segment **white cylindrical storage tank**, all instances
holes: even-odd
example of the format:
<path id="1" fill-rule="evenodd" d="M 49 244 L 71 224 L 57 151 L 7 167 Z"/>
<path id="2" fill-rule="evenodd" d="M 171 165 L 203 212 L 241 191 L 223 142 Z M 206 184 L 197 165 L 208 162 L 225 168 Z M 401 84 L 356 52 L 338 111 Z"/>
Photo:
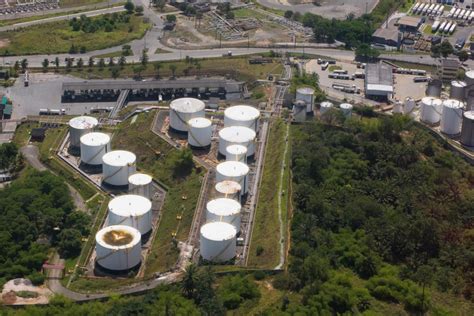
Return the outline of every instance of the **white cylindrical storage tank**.
<path id="1" fill-rule="evenodd" d="M 116 186 L 123 186 L 128 185 L 128 179 L 130 175 L 136 173 L 136 157 L 134 153 L 128 151 L 118 150 L 109 152 L 102 157 L 103 181 L 108 184 Z"/>
<path id="2" fill-rule="evenodd" d="M 295 122 L 304 122 L 306 119 L 306 104 L 305 102 L 301 100 L 298 100 L 294 103 L 293 108 L 293 117 Z"/>
<path id="3" fill-rule="evenodd" d="M 81 116 L 73 118 L 69 121 L 70 145 L 72 147 L 80 147 L 80 138 L 84 135 L 92 132 L 94 128 L 98 125 L 98 121 L 96 118 L 88 116 Z"/>
<path id="4" fill-rule="evenodd" d="M 139 231 L 142 235 L 148 233 L 152 227 L 152 211 L 151 213 L 152 204 L 150 200 L 142 196 L 131 194 L 117 196 L 111 200 L 108 205 L 108 225 L 123 225 L 133 227 Z"/>
<path id="5" fill-rule="evenodd" d="M 326 101 L 325 102 L 321 102 L 320 107 L 320 114 L 323 115 L 330 109 L 333 108 L 333 103 Z"/>
<path id="6" fill-rule="evenodd" d="M 150 200 L 152 199 L 152 182 L 153 180 L 151 176 L 146 174 L 140 173 L 136 173 L 128 177 L 129 191 L 130 192 L 128 193 L 142 196 Z"/>
<path id="7" fill-rule="evenodd" d="M 462 127 L 460 141 L 462 145 L 472 148 L 474 148 L 474 111 L 467 111 L 463 113 L 463 118 Z"/>
<path id="8" fill-rule="evenodd" d="M 404 114 L 411 115 L 415 109 L 416 103 L 414 99 L 410 97 L 407 97 L 405 100 L 403 111 Z"/>
<path id="9" fill-rule="evenodd" d="M 306 112 L 309 113 L 313 113 L 314 107 L 314 96 L 315 90 L 311 88 L 307 87 L 302 87 L 304 88 L 298 88 L 296 92 L 296 100 L 301 100 L 305 102 L 306 104 Z"/>
<path id="10" fill-rule="evenodd" d="M 231 224 L 236 230 L 238 234 L 240 231 L 241 213 L 241 204 L 237 201 L 233 199 L 225 198 L 220 198 L 209 201 L 206 206 L 206 222 L 223 222 Z"/>
<path id="11" fill-rule="evenodd" d="M 353 108 L 352 104 L 347 103 L 343 103 L 339 106 L 342 112 L 345 117 L 351 117 Z"/>
<path id="12" fill-rule="evenodd" d="M 230 198 L 235 200 L 240 201 L 240 196 L 241 186 L 238 182 L 230 180 L 226 180 L 218 182 L 215 185 L 215 189 L 217 193 L 217 196 L 220 197 Z"/>
<path id="13" fill-rule="evenodd" d="M 180 98 L 173 100 L 170 104 L 170 127 L 175 130 L 179 132 L 188 132 L 188 123 L 190 119 L 198 117 L 205 117 L 205 106 L 204 102 L 198 99 L 192 98 Z"/>
<path id="14" fill-rule="evenodd" d="M 467 86 L 466 89 L 469 91 L 474 90 L 474 70 L 470 70 L 466 72 L 465 73 L 465 82 Z"/>
<path id="15" fill-rule="evenodd" d="M 460 100 L 458 101 L 465 101 L 466 89 L 467 84 L 465 82 L 461 81 L 453 81 L 451 82 L 450 99 Z"/>
<path id="16" fill-rule="evenodd" d="M 247 148 L 247 157 L 254 155 L 255 151 L 255 141 L 256 135 L 255 131 L 247 127 L 239 126 L 232 126 L 230 127 L 225 127 L 219 131 L 219 153 L 225 156 L 226 154 L 226 149 L 228 146 L 236 144 L 241 145 Z"/>
<path id="17" fill-rule="evenodd" d="M 437 79 L 431 79 L 429 82 L 425 91 L 426 96 L 438 97 L 438 99 L 441 95 L 442 88 L 442 84 L 441 80 Z"/>
<path id="18" fill-rule="evenodd" d="M 81 162 L 85 164 L 92 165 L 102 165 L 102 158 L 106 153 L 110 151 L 110 136 L 106 134 L 97 132 L 94 132 L 83 135 L 80 139 L 80 151 Z"/>
<path id="19" fill-rule="evenodd" d="M 228 107 L 224 112 L 224 127 L 241 126 L 249 128 L 254 131 L 258 131 L 258 120 L 260 116 L 260 111 L 254 107 L 246 105 L 239 105 L 235 106 Z"/>
<path id="20" fill-rule="evenodd" d="M 451 99 L 443 101 L 443 107 L 441 119 L 440 130 L 444 133 L 450 135 L 456 135 L 461 132 L 461 128 L 463 113 L 463 103 L 457 100 Z"/>
<path id="21" fill-rule="evenodd" d="M 236 238 L 237 232 L 233 225 L 223 222 L 212 222 L 203 225 L 200 230 L 200 249 L 201 257 L 205 260 L 215 262 L 225 262 L 230 260 L 236 256 Z"/>
<path id="22" fill-rule="evenodd" d="M 402 114 L 403 112 L 403 104 L 402 102 L 397 100 L 394 104 L 392 112 L 395 113 Z"/>
<path id="23" fill-rule="evenodd" d="M 245 163 L 246 163 L 247 159 L 247 149 L 245 146 L 241 145 L 234 144 L 234 145 L 227 146 L 226 151 L 226 160 L 229 161 L 239 161 Z"/>
<path id="24" fill-rule="evenodd" d="M 121 225 L 115 225 L 102 228 L 96 235 L 96 263 L 100 266 L 108 270 L 119 272 L 129 270 L 139 265 L 141 261 L 141 235 L 139 231 L 132 227 Z"/>
<path id="25" fill-rule="evenodd" d="M 421 121 L 430 124 L 438 124 L 441 118 L 442 108 L 442 102 L 440 99 L 433 97 L 424 97 L 421 101 Z"/>
<path id="26" fill-rule="evenodd" d="M 202 117 L 196 117 L 198 118 L 193 118 L 188 121 L 188 129 L 189 127 L 188 136 L 188 144 L 193 147 L 200 148 L 208 147 L 211 145 L 212 131 L 212 123 L 209 119 Z"/>
<path id="27" fill-rule="evenodd" d="M 248 191 L 247 177 L 249 172 L 249 167 L 245 163 L 234 161 L 227 161 L 221 163 L 216 166 L 216 182 L 218 182 L 226 180 L 230 180 L 235 181 L 239 183 L 241 187 L 241 195 L 245 195 Z"/>

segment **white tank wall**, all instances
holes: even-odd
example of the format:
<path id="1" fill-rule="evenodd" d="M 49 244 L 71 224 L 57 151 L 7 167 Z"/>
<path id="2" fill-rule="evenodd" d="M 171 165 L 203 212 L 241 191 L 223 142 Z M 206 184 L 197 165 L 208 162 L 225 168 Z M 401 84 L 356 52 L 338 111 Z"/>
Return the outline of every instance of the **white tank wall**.
<path id="1" fill-rule="evenodd" d="M 70 145 L 72 147 L 80 147 L 80 138 L 84 135 L 92 132 L 94 128 L 98 125 L 98 121 L 96 118 L 88 116 L 81 116 L 73 118 L 69 121 Z"/>
<path id="2" fill-rule="evenodd" d="M 254 131 L 258 131 L 258 120 L 260 116 L 260 111 L 254 107 L 246 105 L 238 105 L 227 108 L 224 112 L 224 127 L 241 126 L 249 128 Z"/>
<path id="3" fill-rule="evenodd" d="M 456 135 L 461 132 L 461 128 L 463 112 L 462 108 L 463 104 L 456 100 L 450 99 L 443 102 L 443 108 L 441 120 L 440 130 L 444 133 L 450 135 Z"/>
<path id="4" fill-rule="evenodd" d="M 152 205 L 149 199 L 142 196 L 129 194 L 116 197 L 109 202 L 108 207 L 108 226 L 117 225 L 123 225 L 135 228 L 143 235 L 149 232 L 152 227 L 152 213 L 151 209 Z"/>
<path id="5" fill-rule="evenodd" d="M 102 165 L 102 157 L 108 152 L 110 152 L 110 136 L 106 134 L 102 133 L 89 133 L 81 136 L 80 147 L 80 158 L 82 163 L 92 165 Z"/>
<path id="6" fill-rule="evenodd" d="M 304 122 L 306 119 L 306 105 L 307 104 L 303 103 L 296 102 L 293 106 L 293 113 L 294 121 L 297 122 Z"/>
<path id="7" fill-rule="evenodd" d="M 188 121 L 188 129 L 189 127 L 188 136 L 188 144 L 194 147 L 207 147 L 211 145 L 212 133 L 212 123 L 209 119 L 203 118 L 194 118 Z"/>
<path id="8" fill-rule="evenodd" d="M 241 186 L 238 182 L 229 180 L 223 180 L 225 181 L 217 182 L 215 185 L 215 189 L 217 193 L 217 197 L 230 198 L 235 200 L 240 201 L 240 196 Z"/>
<path id="9" fill-rule="evenodd" d="M 405 100 L 404 106 L 403 109 L 403 113 L 407 115 L 413 116 L 416 105 L 416 103 L 414 99 L 410 97 L 407 97 Z"/>
<path id="10" fill-rule="evenodd" d="M 399 114 L 403 113 L 403 109 L 404 107 L 402 102 L 400 101 L 396 101 L 394 104 L 392 112 L 394 113 L 398 113 Z"/>
<path id="11" fill-rule="evenodd" d="M 241 145 L 247 148 L 247 157 L 254 155 L 255 151 L 255 140 L 256 136 L 255 132 L 251 129 L 246 127 L 240 126 L 234 126 L 223 128 L 219 133 L 219 153 L 226 157 L 226 149 L 228 146 L 236 144 Z"/>
<path id="12" fill-rule="evenodd" d="M 138 173 L 132 175 L 128 178 L 129 188 L 129 194 L 133 194 L 142 196 L 150 200 L 152 199 L 153 190 L 152 189 L 152 177 L 146 174 Z"/>
<path id="13" fill-rule="evenodd" d="M 325 102 L 321 102 L 320 107 L 320 114 L 323 115 L 331 108 L 334 106 L 333 103 L 326 101 Z"/>
<path id="14" fill-rule="evenodd" d="M 206 222 L 224 222 L 233 225 L 237 232 L 240 232 L 241 214 L 241 204 L 237 201 L 233 199 L 225 198 L 220 198 L 209 201 L 206 206 Z"/>
<path id="15" fill-rule="evenodd" d="M 308 113 L 312 113 L 314 109 L 314 93 L 315 93 L 314 89 L 310 88 L 298 88 L 296 92 L 296 100 L 301 100 L 305 102 L 306 104 L 306 112 Z"/>
<path id="16" fill-rule="evenodd" d="M 200 232 L 200 252 L 203 259 L 214 262 L 224 262 L 230 260 L 236 256 L 236 236 L 237 232 L 234 227 L 230 224 L 222 222 L 211 222 L 213 223 L 208 223 L 202 226 Z"/>
<path id="17" fill-rule="evenodd" d="M 226 180 L 231 180 L 239 183 L 241 187 L 241 195 L 245 195 L 248 191 L 248 185 L 247 180 L 249 169 L 247 165 L 241 162 L 231 161 L 228 161 L 221 163 L 216 166 L 216 182 L 220 182 Z"/>
<path id="18" fill-rule="evenodd" d="M 462 81 L 452 81 L 451 84 L 450 97 L 451 99 L 455 99 L 461 101 L 465 100 L 466 91 L 465 93 L 466 87 L 466 83 Z"/>
<path id="19" fill-rule="evenodd" d="M 122 271 L 130 269 L 141 263 L 141 237 L 140 232 L 133 228 L 121 225 L 116 226 L 109 226 L 102 229 L 96 234 L 96 263 L 107 269 L 115 271 Z M 132 235 L 133 239 L 129 244 L 121 246 L 108 245 L 103 239 L 103 236 L 108 232 L 113 230 L 124 231 Z"/>
<path id="20" fill-rule="evenodd" d="M 184 132 L 188 132 L 188 121 L 191 119 L 205 116 L 205 104 L 200 100 L 192 98 L 182 98 L 174 100 L 170 103 L 170 127 L 178 131 Z"/>
<path id="21" fill-rule="evenodd" d="M 136 157 L 133 153 L 125 151 L 115 150 L 117 151 L 112 151 L 103 156 L 102 159 L 103 181 L 111 185 L 118 186 L 127 186 L 129 176 L 136 173 Z"/>
<path id="22" fill-rule="evenodd" d="M 239 161 L 245 163 L 247 162 L 247 149 L 245 146 L 239 145 L 231 145 L 226 147 L 226 161 Z"/>
<path id="23" fill-rule="evenodd" d="M 440 99 L 432 97 L 424 97 L 421 102 L 421 121 L 422 121 L 429 124 L 436 124 L 440 121 L 441 117 L 442 109 L 442 102 Z"/>
<path id="24" fill-rule="evenodd" d="M 471 151 L 474 147 L 474 111 L 466 111 L 463 115 L 463 120 L 461 134 L 460 141 L 462 145 L 469 147 Z"/>

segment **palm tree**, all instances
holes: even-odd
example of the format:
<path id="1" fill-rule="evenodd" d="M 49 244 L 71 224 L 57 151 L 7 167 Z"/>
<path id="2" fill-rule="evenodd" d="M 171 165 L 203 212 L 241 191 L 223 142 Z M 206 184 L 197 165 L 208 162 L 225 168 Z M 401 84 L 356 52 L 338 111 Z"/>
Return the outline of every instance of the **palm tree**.
<path id="1" fill-rule="evenodd" d="M 184 295 L 188 298 L 192 298 L 197 284 L 197 266 L 193 263 L 191 263 L 191 264 L 187 266 L 185 270 L 185 274 L 181 285 Z"/>
<path id="2" fill-rule="evenodd" d="M 196 64 L 197 74 L 198 79 L 200 76 L 200 71 L 202 67 L 200 63 L 198 61 Z"/>
<path id="3" fill-rule="evenodd" d="M 158 78 L 160 78 L 160 69 L 162 66 L 162 64 L 158 62 L 156 63 L 154 63 L 154 68 L 156 72 L 156 73 L 155 77 Z"/>
<path id="4" fill-rule="evenodd" d="M 177 66 L 174 64 L 170 64 L 169 67 L 172 73 L 172 78 L 175 78 L 176 70 L 177 70 Z"/>

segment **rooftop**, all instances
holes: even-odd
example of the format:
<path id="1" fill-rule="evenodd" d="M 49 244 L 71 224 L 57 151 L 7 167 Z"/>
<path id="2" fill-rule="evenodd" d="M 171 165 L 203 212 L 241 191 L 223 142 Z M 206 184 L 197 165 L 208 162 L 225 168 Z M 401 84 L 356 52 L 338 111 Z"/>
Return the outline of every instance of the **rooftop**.
<path id="1" fill-rule="evenodd" d="M 421 18 L 412 16 L 403 16 L 398 20 L 398 24 L 401 26 L 416 27 L 418 27 L 419 26 L 421 22 Z"/>
<path id="2" fill-rule="evenodd" d="M 456 59 L 442 59 L 441 62 L 442 67 L 445 68 L 459 68 L 460 66 L 460 64 L 458 60 Z"/>
<path id="3" fill-rule="evenodd" d="M 382 38 L 386 40 L 389 40 L 398 41 L 398 30 L 395 29 L 379 28 L 373 34 L 374 37 L 377 37 Z"/>
<path id="4" fill-rule="evenodd" d="M 380 85 L 388 85 L 393 86 L 392 68 L 386 64 L 382 63 L 377 63 L 375 64 L 367 64 L 366 67 L 366 79 L 365 79 L 367 84 Z"/>

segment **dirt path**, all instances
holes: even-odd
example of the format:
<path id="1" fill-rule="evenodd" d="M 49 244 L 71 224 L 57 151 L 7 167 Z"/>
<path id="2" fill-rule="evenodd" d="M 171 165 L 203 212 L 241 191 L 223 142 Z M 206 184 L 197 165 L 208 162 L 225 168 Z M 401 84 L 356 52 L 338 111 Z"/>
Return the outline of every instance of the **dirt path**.
<path id="1" fill-rule="evenodd" d="M 279 185 L 278 194 L 278 214 L 280 226 L 280 260 L 279 264 L 274 269 L 282 269 L 285 262 L 285 253 L 284 222 L 282 216 L 282 195 L 284 175 L 285 171 L 288 166 L 286 166 L 286 158 L 288 150 L 289 144 L 288 140 L 289 132 L 289 126 L 288 123 L 286 127 L 285 142 L 285 148 L 282 161 L 281 168 Z"/>

